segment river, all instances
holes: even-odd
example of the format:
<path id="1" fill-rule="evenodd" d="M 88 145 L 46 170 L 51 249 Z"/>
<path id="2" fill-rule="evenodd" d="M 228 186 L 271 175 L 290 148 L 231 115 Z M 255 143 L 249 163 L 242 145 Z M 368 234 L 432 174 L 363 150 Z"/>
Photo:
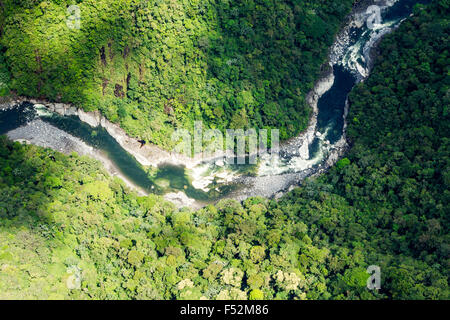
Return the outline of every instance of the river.
<path id="1" fill-rule="evenodd" d="M 82 121 L 75 115 L 61 115 L 55 112 L 51 112 L 42 105 L 23 102 L 13 108 L 9 107 L 0 110 L 0 134 L 6 134 L 13 140 L 31 143 L 66 153 L 74 152 L 99 159 L 111 174 L 119 176 L 131 187 L 138 190 L 142 195 L 153 193 L 164 195 L 179 206 L 198 206 L 225 197 L 229 197 L 241 200 L 251 196 L 277 197 L 309 176 L 322 172 L 335 163 L 345 152 L 347 148 L 345 133 L 346 129 L 347 97 L 355 84 L 368 77 L 372 64 L 371 50 L 380 38 L 393 30 L 407 17 L 411 14 L 413 5 L 418 2 L 409 0 L 389 1 L 375 1 L 381 8 L 380 23 L 369 27 L 367 21 L 373 14 L 366 11 L 367 5 L 355 10 L 348 18 L 348 22 L 338 35 L 336 41 L 330 51 L 329 62 L 329 72 L 320 79 L 308 97 L 308 101 L 313 109 L 313 115 L 308 128 L 305 132 L 281 145 L 278 158 L 262 158 L 257 167 L 243 166 L 216 165 L 215 162 L 200 164 L 188 169 L 183 166 L 166 163 L 159 164 L 156 168 L 145 166 L 126 150 L 101 126 L 94 127 Z M 248 171 L 254 172 L 249 176 Z"/>

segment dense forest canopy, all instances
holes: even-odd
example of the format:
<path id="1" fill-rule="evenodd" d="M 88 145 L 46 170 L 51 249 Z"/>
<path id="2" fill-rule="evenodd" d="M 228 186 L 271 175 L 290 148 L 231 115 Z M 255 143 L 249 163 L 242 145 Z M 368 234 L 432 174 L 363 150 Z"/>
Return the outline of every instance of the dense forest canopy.
<path id="1" fill-rule="evenodd" d="M 373 73 L 367 81 L 358 85 L 351 95 L 348 133 L 353 147 L 345 159 L 324 176 L 308 181 L 279 201 L 251 197 L 243 203 L 225 200 L 197 211 L 186 209 L 179 210 L 156 196 L 140 197 L 125 188 L 121 181 L 106 174 L 95 161 L 74 154 L 66 156 L 47 149 L 0 140 L 0 298 L 197 299 L 448 299 L 450 183 L 449 158 L 449 6 L 447 0 L 440 0 L 427 7 L 417 7 L 413 16 L 403 23 L 399 29 L 382 41 Z M 368 265 L 379 265 L 383 274 L 379 292 L 366 289 Z"/>
<path id="2" fill-rule="evenodd" d="M 194 120 L 202 120 L 206 126 L 223 130 L 237 128 L 279 128 L 282 140 L 295 135 L 307 127 L 310 111 L 305 99 L 319 73 L 335 34 L 354 1 L 350 0 L 152 0 L 69 0 L 25 1 L 7 0 L 0 3 L 1 44 L 5 62 L 9 69 L 11 79 L 8 88 L 19 95 L 47 98 L 54 101 L 69 102 L 87 110 L 100 110 L 108 119 L 121 125 L 129 134 L 168 148 L 172 147 L 170 138 L 174 128 L 192 128 Z M 80 8 L 80 29 L 69 29 L 65 22 L 74 12 L 67 13 L 68 6 L 75 4 Z"/>

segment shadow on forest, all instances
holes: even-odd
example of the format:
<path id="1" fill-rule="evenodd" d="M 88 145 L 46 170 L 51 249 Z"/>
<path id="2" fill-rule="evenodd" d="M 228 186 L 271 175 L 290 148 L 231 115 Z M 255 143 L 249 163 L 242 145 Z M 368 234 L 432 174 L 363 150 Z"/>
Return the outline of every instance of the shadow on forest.
<path id="1" fill-rule="evenodd" d="M 48 149 L 44 149 L 41 153 L 40 157 L 30 157 L 31 153 L 19 143 L 10 141 L 6 136 L 0 136 L 0 215 L 1 225 L 6 225 L 10 227 L 17 227 L 24 226 L 29 229 L 40 228 L 48 228 L 42 224 L 46 225 L 49 221 L 46 215 L 45 209 L 51 200 L 50 193 L 51 184 L 57 184 L 56 178 L 52 176 L 52 162 L 57 161 L 58 153 Z M 46 172 L 46 176 L 43 175 L 43 169 Z"/>

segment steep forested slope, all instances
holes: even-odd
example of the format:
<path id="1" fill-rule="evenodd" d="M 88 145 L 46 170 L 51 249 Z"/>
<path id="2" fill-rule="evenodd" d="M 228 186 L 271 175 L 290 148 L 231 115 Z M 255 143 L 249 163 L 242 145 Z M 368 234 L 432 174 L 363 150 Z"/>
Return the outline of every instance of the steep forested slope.
<path id="1" fill-rule="evenodd" d="M 197 0 L 193 1 L 179 0 L 149 1 L 145 0 L 25 1 L 6 0 L 1 2 L 0 22 L 2 31 L 1 43 L 12 78 L 9 87 L 18 94 L 34 97 L 46 97 L 52 100 L 75 103 L 87 110 L 100 109 L 112 122 L 119 122 L 130 134 L 170 148 L 170 134 L 175 127 L 191 128 L 194 120 L 203 120 L 208 127 L 218 128 L 275 127 L 280 129 L 282 139 L 293 136 L 306 127 L 310 113 L 305 98 L 318 74 L 334 35 L 354 0 L 265 1 L 261 0 L 235 1 Z M 80 29 L 70 29 L 66 24 L 68 6 L 76 3 L 80 9 Z"/>
<path id="2" fill-rule="evenodd" d="M 400 29 L 382 41 L 376 65 L 368 80 L 353 90 L 350 96 L 350 106 L 348 135 L 353 145 L 347 159 L 342 159 L 329 174 L 286 198 L 283 203 L 294 210 L 294 214 L 316 231 L 314 236 L 328 247 L 328 243 L 340 250 L 343 243 L 355 250 L 362 250 L 366 263 L 380 265 L 384 276 L 383 292 L 393 298 L 448 298 L 449 242 L 450 158 L 449 71 L 449 1 L 434 1 L 430 9 L 417 8 L 416 16 L 403 23 Z M 342 265 L 337 269 L 336 279 L 340 278 L 340 273 L 346 268 Z M 346 205 L 334 203 L 336 197 Z"/>
<path id="3" fill-rule="evenodd" d="M 229 199 L 195 212 L 188 209 L 178 211 L 171 205 L 154 196 L 140 198 L 125 189 L 119 180 L 108 177 L 94 161 L 74 155 L 67 157 L 49 150 L 0 140 L 0 298 L 61 298 L 234 299 L 360 299 L 386 298 L 401 299 L 448 299 L 449 241 L 449 94 L 449 10 L 448 1 L 440 0 L 425 9 L 421 8 L 394 33 L 382 41 L 373 75 L 352 92 L 348 131 L 353 146 L 347 157 L 323 177 L 309 181 L 277 202 L 258 198 L 250 199 L 241 204 Z M 374 292 L 366 288 L 368 265 L 380 265 L 382 279 L 380 292 Z"/>

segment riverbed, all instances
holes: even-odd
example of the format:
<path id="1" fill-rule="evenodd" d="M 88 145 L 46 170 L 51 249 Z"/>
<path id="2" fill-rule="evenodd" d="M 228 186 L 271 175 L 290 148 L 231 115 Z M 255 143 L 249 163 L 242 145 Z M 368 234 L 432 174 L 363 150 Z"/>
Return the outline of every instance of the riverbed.
<path id="1" fill-rule="evenodd" d="M 331 48 L 325 72 L 308 95 L 307 100 L 313 111 L 307 130 L 282 144 L 277 157 L 261 157 L 257 169 L 246 166 L 227 165 L 217 158 L 204 159 L 200 156 L 193 159 L 149 145 L 141 145 L 138 140 L 127 136 L 121 128 L 105 119 L 98 112 L 88 113 L 71 106 L 43 101 L 36 101 L 23 98 L 0 107 L 0 134 L 7 134 L 11 139 L 54 149 L 66 153 L 76 152 L 99 160 L 111 174 L 119 177 L 131 188 L 135 189 L 142 195 L 154 193 L 163 195 L 178 206 L 198 207 L 225 197 L 242 200 L 251 196 L 278 197 L 310 176 L 323 172 L 336 163 L 348 148 L 346 137 L 346 117 L 348 110 L 347 97 L 355 84 L 366 79 L 370 72 L 373 62 L 371 50 L 383 36 L 391 32 L 412 12 L 412 4 L 418 2 L 409 0 L 366 1 L 353 10 Z M 374 2 L 380 7 L 381 22 L 370 27 L 366 23 L 372 14 L 366 8 Z M 248 175 L 247 171 L 252 171 L 254 175 Z"/>

